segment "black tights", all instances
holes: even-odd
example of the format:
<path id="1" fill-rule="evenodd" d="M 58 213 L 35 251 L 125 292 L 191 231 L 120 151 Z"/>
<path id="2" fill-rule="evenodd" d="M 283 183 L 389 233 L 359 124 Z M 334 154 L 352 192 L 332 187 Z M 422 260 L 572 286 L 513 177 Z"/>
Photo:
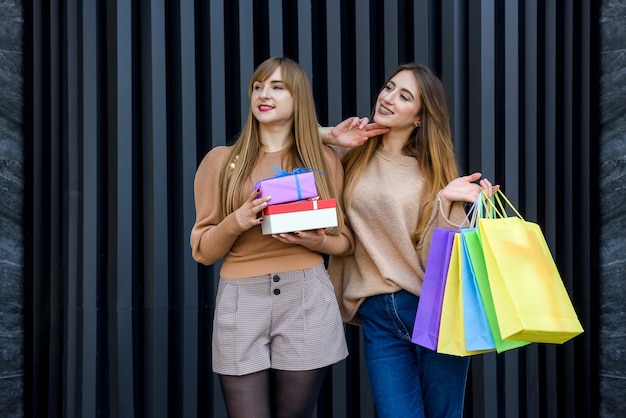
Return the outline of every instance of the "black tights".
<path id="1" fill-rule="evenodd" d="M 242 376 L 219 375 L 222 390 L 229 417 L 238 418 L 311 418 L 324 378 L 327 368 L 305 371 L 284 371 L 270 369 Z"/>

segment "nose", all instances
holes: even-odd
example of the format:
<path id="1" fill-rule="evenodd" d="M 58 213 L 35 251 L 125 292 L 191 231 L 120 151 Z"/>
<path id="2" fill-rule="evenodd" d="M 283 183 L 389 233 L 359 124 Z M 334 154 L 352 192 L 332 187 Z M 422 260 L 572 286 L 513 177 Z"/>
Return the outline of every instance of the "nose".
<path id="1" fill-rule="evenodd" d="M 383 93 L 382 96 L 382 101 L 386 103 L 391 103 L 393 102 L 395 97 L 394 92 L 395 91 L 388 91 L 390 92 Z"/>
<path id="2" fill-rule="evenodd" d="M 269 98 L 270 96 L 271 90 L 271 86 L 265 86 L 261 89 L 260 93 L 260 97 L 265 98 Z"/>

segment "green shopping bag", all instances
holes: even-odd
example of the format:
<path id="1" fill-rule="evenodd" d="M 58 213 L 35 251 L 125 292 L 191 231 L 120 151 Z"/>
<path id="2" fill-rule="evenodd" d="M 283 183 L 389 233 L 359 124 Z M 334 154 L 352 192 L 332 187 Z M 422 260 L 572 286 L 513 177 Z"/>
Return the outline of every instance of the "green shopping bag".
<path id="1" fill-rule="evenodd" d="M 476 280 L 492 334 L 496 349 L 498 353 L 523 346 L 528 345 L 529 342 L 522 341 L 504 340 L 501 336 L 494 304 L 484 259 L 482 246 L 478 232 L 479 231 L 475 229 L 461 231 L 461 234 L 471 263 L 474 270 Z"/>

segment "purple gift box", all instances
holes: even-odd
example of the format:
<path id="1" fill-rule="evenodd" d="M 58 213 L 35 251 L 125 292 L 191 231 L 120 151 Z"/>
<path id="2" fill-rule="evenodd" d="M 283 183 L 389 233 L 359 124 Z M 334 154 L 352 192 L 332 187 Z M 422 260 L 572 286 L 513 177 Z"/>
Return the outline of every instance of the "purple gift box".
<path id="1" fill-rule="evenodd" d="M 314 172 L 307 169 L 296 169 L 292 172 L 282 172 L 274 177 L 261 180 L 255 184 L 255 188 L 260 190 L 258 198 L 269 196 L 273 198 L 267 203 L 270 205 L 292 202 L 305 199 L 313 198 L 318 196 L 315 179 Z"/>

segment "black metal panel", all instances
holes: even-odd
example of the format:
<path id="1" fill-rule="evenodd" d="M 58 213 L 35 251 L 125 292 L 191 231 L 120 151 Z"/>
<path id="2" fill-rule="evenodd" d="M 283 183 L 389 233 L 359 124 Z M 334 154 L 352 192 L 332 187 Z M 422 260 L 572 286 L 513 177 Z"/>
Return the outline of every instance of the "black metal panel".
<path id="1" fill-rule="evenodd" d="M 270 55 L 287 55 L 300 61 L 310 75 L 322 123 L 336 123 L 349 115 L 369 116 L 375 97 L 388 72 L 398 64 L 412 59 L 430 65 L 444 80 L 461 172 L 479 171 L 501 186 L 525 216 L 541 225 L 587 333 L 562 346 L 536 344 L 504 354 L 485 354 L 472 360 L 466 399 L 466 417 L 592 416 L 597 409 L 596 285 L 591 275 L 597 266 L 594 188 L 597 155 L 591 136 L 595 122 L 595 15 L 593 2 L 461 0 L 327 1 L 248 0 L 230 1 L 157 0 L 123 1 L 57 0 L 28 4 L 27 40 L 32 54 L 27 57 L 27 220 L 27 311 L 26 408 L 30 416 L 225 416 L 218 381 L 211 372 L 211 324 L 219 266 L 200 267 L 191 259 L 188 240 L 194 220 L 193 179 L 198 163 L 210 148 L 232 141 L 248 112 L 247 82 L 255 66 Z M 345 326 L 351 357 L 335 366 L 327 378 L 317 410 L 318 417 L 375 417 L 359 329 Z"/>

